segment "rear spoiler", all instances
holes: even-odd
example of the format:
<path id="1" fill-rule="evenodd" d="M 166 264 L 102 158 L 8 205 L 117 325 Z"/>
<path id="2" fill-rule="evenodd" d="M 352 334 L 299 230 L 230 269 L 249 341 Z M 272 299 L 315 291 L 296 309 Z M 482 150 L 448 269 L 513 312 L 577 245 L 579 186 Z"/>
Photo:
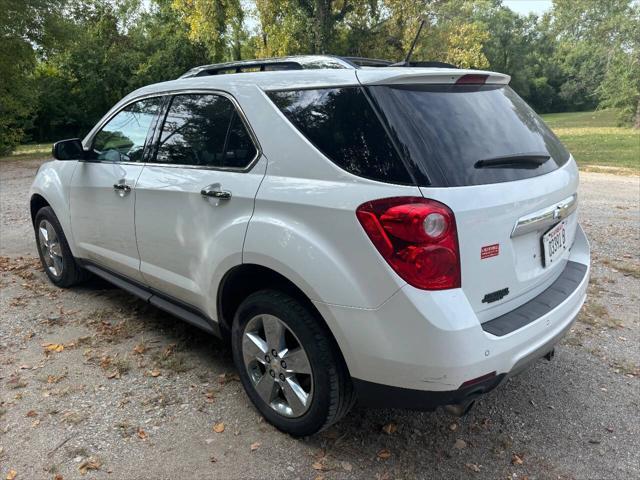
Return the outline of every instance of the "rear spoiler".
<path id="1" fill-rule="evenodd" d="M 487 71 L 437 68 L 401 68 L 385 67 L 387 68 L 365 69 L 360 69 L 355 72 L 360 83 L 364 85 L 387 85 L 394 84 L 398 85 L 407 84 L 454 84 L 458 83 L 475 84 L 508 84 L 511 78 L 509 75 Z"/>

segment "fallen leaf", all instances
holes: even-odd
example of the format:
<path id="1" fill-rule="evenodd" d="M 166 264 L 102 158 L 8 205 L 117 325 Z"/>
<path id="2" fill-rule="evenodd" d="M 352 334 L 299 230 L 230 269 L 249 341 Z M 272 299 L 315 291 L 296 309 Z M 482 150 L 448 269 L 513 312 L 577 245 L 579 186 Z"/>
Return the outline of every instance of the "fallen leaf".
<path id="1" fill-rule="evenodd" d="M 396 432 L 397 430 L 397 425 L 394 423 L 388 423 L 382 427 L 382 431 L 387 434 L 390 435 Z"/>
<path id="2" fill-rule="evenodd" d="M 146 350 L 146 346 L 143 344 L 139 344 L 134 347 L 133 352 L 140 355 L 144 354 Z"/>
<path id="3" fill-rule="evenodd" d="M 107 377 L 109 379 L 120 379 L 121 377 L 120 372 L 117 370 L 108 374 Z"/>
<path id="4" fill-rule="evenodd" d="M 236 373 L 223 373 L 218 376 L 218 380 L 221 385 L 224 385 L 232 381 L 240 381 L 239 375 Z"/>
<path id="5" fill-rule="evenodd" d="M 353 468 L 353 466 L 348 462 L 343 461 L 342 463 L 341 461 L 341 465 L 344 470 L 348 472 L 351 472 Z"/>
<path id="6" fill-rule="evenodd" d="M 139 427 L 137 431 L 137 435 L 140 439 L 145 440 L 148 438 L 148 434 L 141 428 Z"/>
<path id="7" fill-rule="evenodd" d="M 58 353 L 63 351 L 64 349 L 64 345 L 55 343 L 46 343 L 41 345 L 45 348 L 45 352 L 54 352 Z"/>
<path id="8" fill-rule="evenodd" d="M 52 375 L 48 375 L 47 379 L 47 383 L 50 384 L 54 384 L 59 382 L 67 376 L 65 375 L 58 375 L 60 376 Z"/>
<path id="9" fill-rule="evenodd" d="M 255 442 L 250 445 L 250 450 L 253 451 L 257 450 L 261 445 L 261 443 L 259 442 Z"/>
<path id="10" fill-rule="evenodd" d="M 219 423 L 215 423 L 213 427 L 213 431 L 217 433 L 221 433 L 224 432 L 225 428 L 225 426 L 223 422 L 217 422 Z"/>
<path id="11" fill-rule="evenodd" d="M 387 449 L 381 449 L 379 452 L 378 450 L 377 457 L 379 459 L 385 460 L 391 457 L 391 452 Z"/>
<path id="12" fill-rule="evenodd" d="M 157 377 L 161 375 L 161 372 L 159 370 L 155 369 L 150 371 L 150 375 L 153 377 Z"/>
<path id="13" fill-rule="evenodd" d="M 7 480 L 13 480 L 16 478 L 17 474 L 16 470 L 11 469 L 7 474 L 6 479 Z"/>
<path id="14" fill-rule="evenodd" d="M 82 462 L 78 468 L 81 474 L 84 475 L 90 470 L 99 470 L 102 464 L 100 460 L 94 457 L 90 457 L 83 462 Z"/>
<path id="15" fill-rule="evenodd" d="M 325 465 L 323 461 L 317 461 L 312 464 L 312 468 L 319 471 L 323 471 L 328 470 L 328 467 Z"/>
<path id="16" fill-rule="evenodd" d="M 519 455 L 514 453 L 512 455 L 511 463 L 514 465 L 521 465 L 524 463 L 522 454 Z"/>
<path id="17" fill-rule="evenodd" d="M 457 439 L 454 444 L 454 448 L 458 449 L 458 450 L 466 448 L 467 444 L 464 440 L 460 439 Z"/>
<path id="18" fill-rule="evenodd" d="M 476 464 L 468 463 L 464 465 L 466 468 L 474 472 L 480 472 L 480 466 Z"/>
<path id="19" fill-rule="evenodd" d="M 32 418 L 37 416 L 37 412 L 35 410 L 31 410 L 26 413 L 26 417 Z"/>
<path id="20" fill-rule="evenodd" d="M 64 477 L 60 474 L 56 474 L 54 478 L 54 480 L 64 480 Z"/>

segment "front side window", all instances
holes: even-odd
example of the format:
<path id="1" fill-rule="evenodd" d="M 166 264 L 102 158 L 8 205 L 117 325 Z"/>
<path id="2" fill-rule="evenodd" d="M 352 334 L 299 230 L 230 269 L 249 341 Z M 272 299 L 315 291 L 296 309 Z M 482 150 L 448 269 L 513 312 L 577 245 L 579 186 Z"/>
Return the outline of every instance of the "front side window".
<path id="1" fill-rule="evenodd" d="M 93 149 L 95 158 L 102 161 L 123 162 L 138 162 L 142 161 L 146 138 L 154 117 L 157 113 L 162 101 L 161 97 L 155 97 L 136 102 L 127 106 L 115 115 L 94 137 Z"/>
<path id="2" fill-rule="evenodd" d="M 226 97 L 213 94 L 186 94 L 173 97 L 161 130 L 155 163 L 225 168 L 246 168 L 256 156 L 257 151 L 244 124 L 240 118 L 232 102 Z"/>
<path id="3" fill-rule="evenodd" d="M 382 182 L 404 184 L 414 184 L 403 162 L 399 157 L 389 137 L 361 88 L 353 87 L 307 90 L 283 91 L 275 91 L 268 93 L 271 99 L 293 125 L 317 148 L 327 157 L 340 167 L 353 174 Z"/>

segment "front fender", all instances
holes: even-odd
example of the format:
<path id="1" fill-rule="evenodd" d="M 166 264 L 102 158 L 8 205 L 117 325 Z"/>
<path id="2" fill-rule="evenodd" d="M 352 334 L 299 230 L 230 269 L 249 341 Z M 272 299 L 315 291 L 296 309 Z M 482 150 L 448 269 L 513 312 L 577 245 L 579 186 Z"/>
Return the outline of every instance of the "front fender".
<path id="1" fill-rule="evenodd" d="M 73 239 L 70 217 L 69 200 L 69 186 L 78 161 L 61 161 L 53 160 L 43 164 L 39 169 L 30 188 L 29 197 L 30 201 L 33 201 L 35 195 L 38 195 L 46 201 L 54 211 L 61 225 L 70 248 L 73 254 L 76 255 L 76 248 Z"/>

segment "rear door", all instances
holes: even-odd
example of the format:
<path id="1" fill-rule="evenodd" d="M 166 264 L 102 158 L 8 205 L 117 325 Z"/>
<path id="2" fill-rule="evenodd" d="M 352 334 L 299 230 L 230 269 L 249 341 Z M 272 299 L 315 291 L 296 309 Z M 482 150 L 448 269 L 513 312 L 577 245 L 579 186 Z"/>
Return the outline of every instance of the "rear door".
<path id="1" fill-rule="evenodd" d="M 70 187 L 70 210 L 73 238 L 79 250 L 79 256 L 138 281 L 142 280 L 139 270 L 140 261 L 136 244 L 134 224 L 135 191 L 138 178 L 143 168 L 142 162 L 148 143 L 148 135 L 162 101 L 158 96 L 131 103 L 120 110 L 93 136 L 90 160 L 82 161 L 75 170 Z"/>
<path id="2" fill-rule="evenodd" d="M 421 180 L 420 188 L 424 196 L 443 202 L 452 209 L 456 217 L 461 258 L 462 287 L 470 303 L 483 322 L 515 308 L 548 287 L 560 274 L 566 263 L 577 226 L 576 216 L 578 175 L 577 167 L 561 143 L 526 103 L 506 85 L 476 84 L 414 84 L 369 86 L 367 90 L 380 109 L 396 141 Z"/>
<path id="3" fill-rule="evenodd" d="M 266 159 L 260 155 L 258 145 L 236 103 L 228 94 L 204 92 L 175 95 L 171 98 L 164 119 L 158 129 L 155 148 L 150 163 L 145 166 L 136 184 L 136 232 L 141 261 L 141 272 L 147 284 L 167 295 L 195 307 L 211 317 L 215 317 L 215 287 L 222 273 L 242 261 L 242 247 L 248 222 L 253 212 L 255 195 L 266 170 Z"/>

